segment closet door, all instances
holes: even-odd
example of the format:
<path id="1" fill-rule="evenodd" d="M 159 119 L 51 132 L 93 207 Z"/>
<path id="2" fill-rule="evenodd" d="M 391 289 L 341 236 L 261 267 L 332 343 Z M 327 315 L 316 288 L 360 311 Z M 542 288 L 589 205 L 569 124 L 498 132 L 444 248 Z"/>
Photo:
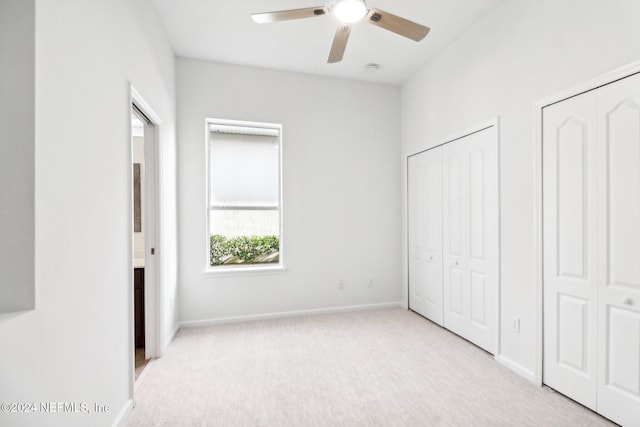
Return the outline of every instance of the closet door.
<path id="1" fill-rule="evenodd" d="M 408 161 L 408 222 L 409 268 L 409 308 L 437 323 L 442 325 L 442 216 L 441 148 L 435 148 L 410 157 Z"/>
<path id="2" fill-rule="evenodd" d="M 640 76 L 636 75 L 602 87 L 545 108 L 543 136 L 544 312 L 544 383 L 622 425 L 640 425 Z"/>
<path id="3" fill-rule="evenodd" d="M 444 326 L 493 354 L 495 348 L 497 332 L 499 241 L 499 229 L 497 132 L 494 126 L 443 145 L 443 238 Z"/>
<path id="4" fill-rule="evenodd" d="M 625 426 L 640 426 L 640 74 L 601 88 L 597 93 L 598 123 L 598 168 L 601 176 L 599 197 L 600 215 L 598 245 L 603 250 L 599 261 L 598 298 L 598 313 L 599 335 L 597 405 L 598 412 Z"/>
<path id="5" fill-rule="evenodd" d="M 596 370 L 597 336 L 596 312 L 597 286 L 597 201 L 595 125 L 596 111 L 592 96 L 581 96 L 544 108 L 543 159 L 544 284 L 544 383 L 592 409 L 596 409 Z"/>
<path id="6" fill-rule="evenodd" d="M 443 238 L 444 290 L 444 324 L 446 328 L 464 337 L 467 329 L 469 306 L 469 292 L 466 291 L 469 284 L 466 263 L 468 256 L 468 248 L 467 244 L 468 236 L 466 224 L 468 223 L 467 210 L 464 205 L 468 198 L 468 188 L 465 184 L 468 180 L 467 160 L 465 154 L 467 150 L 466 141 L 460 140 L 444 146 L 443 155 L 443 216 L 444 234 Z"/>

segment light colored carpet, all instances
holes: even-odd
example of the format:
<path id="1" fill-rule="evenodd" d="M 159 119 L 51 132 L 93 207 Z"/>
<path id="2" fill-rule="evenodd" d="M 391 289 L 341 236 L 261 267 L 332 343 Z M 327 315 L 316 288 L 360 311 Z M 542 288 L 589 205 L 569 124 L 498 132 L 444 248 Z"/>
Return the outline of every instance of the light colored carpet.
<path id="1" fill-rule="evenodd" d="M 137 385 L 135 408 L 128 420 L 128 426 L 414 426 L 608 426 L 612 423 L 559 394 L 533 385 L 500 365 L 487 353 L 414 313 L 399 308 L 393 309 L 269 320 L 181 330 L 165 356 L 155 361 Z"/>

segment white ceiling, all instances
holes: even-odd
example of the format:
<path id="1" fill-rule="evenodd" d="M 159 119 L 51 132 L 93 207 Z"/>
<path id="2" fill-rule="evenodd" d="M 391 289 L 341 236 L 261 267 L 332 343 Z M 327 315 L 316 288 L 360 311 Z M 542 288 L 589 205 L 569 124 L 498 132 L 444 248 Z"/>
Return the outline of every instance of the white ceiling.
<path id="1" fill-rule="evenodd" d="M 354 24 L 342 63 L 326 64 L 337 24 L 336 17 L 329 15 L 306 19 L 265 24 L 255 24 L 250 17 L 253 13 L 329 5 L 332 0 L 152 0 L 158 15 L 177 56 L 321 75 L 393 84 L 400 84 L 413 75 L 421 66 L 445 47 L 486 12 L 502 0 L 367 0 L 368 8 L 374 7 L 430 27 L 431 31 L 425 39 L 418 43 L 363 21 Z M 378 72 L 369 71 L 364 67 L 370 63 L 380 64 Z"/>

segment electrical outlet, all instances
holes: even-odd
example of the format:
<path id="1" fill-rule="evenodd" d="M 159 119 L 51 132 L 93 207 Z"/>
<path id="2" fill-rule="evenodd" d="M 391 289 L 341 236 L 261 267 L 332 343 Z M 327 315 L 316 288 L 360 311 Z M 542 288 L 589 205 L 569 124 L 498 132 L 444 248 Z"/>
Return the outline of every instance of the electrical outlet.
<path id="1" fill-rule="evenodd" d="M 344 280 L 340 280 L 338 286 L 339 289 L 344 289 L 345 287 L 345 285 Z"/>
<path id="2" fill-rule="evenodd" d="M 519 333 L 520 331 L 520 319 L 518 318 L 513 318 L 512 321 L 512 329 L 515 331 L 513 332 Z"/>

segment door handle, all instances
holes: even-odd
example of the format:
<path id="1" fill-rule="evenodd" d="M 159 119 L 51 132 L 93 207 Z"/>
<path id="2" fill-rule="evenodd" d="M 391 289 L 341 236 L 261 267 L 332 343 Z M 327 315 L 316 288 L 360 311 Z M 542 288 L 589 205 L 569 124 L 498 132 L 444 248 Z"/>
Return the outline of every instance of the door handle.
<path id="1" fill-rule="evenodd" d="M 633 305 L 634 302 L 633 299 L 632 299 L 628 297 L 624 297 L 622 298 L 621 299 L 621 303 L 625 305 Z"/>

